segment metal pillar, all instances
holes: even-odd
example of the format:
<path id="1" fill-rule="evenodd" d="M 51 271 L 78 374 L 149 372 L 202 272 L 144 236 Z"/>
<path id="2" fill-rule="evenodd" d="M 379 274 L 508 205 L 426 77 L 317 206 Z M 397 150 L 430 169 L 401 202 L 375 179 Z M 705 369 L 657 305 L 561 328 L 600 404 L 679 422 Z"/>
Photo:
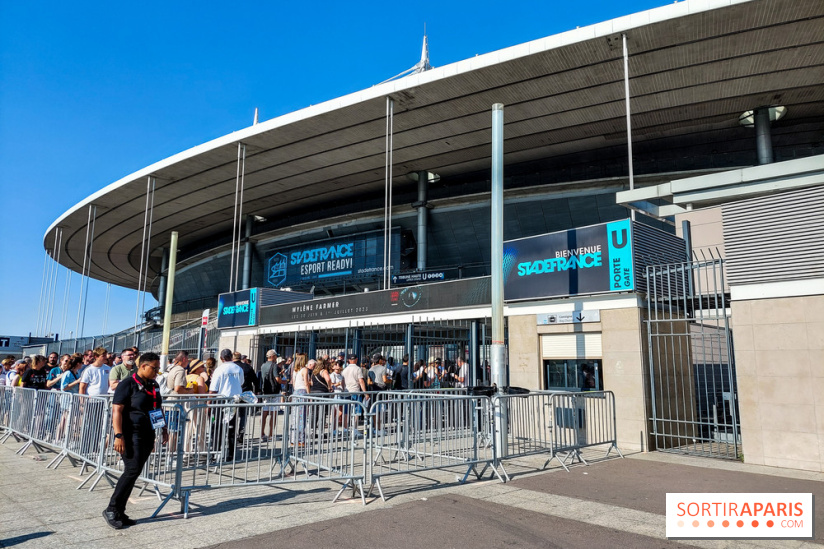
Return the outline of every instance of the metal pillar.
<path id="1" fill-rule="evenodd" d="M 143 228 L 137 292 L 137 297 L 135 310 L 134 333 L 134 345 L 137 346 L 139 316 L 141 312 L 142 306 L 141 298 L 146 289 L 146 278 L 145 274 L 148 269 L 148 259 L 151 252 L 147 238 L 147 232 L 150 236 L 151 230 L 151 217 L 153 214 L 153 206 L 155 182 L 155 178 L 150 175 L 147 179 L 146 196 Z"/>
<path id="2" fill-rule="evenodd" d="M 253 245 L 251 240 L 254 218 L 254 216 L 247 214 L 245 222 L 245 232 L 244 255 L 242 278 L 242 285 L 241 289 L 245 290 L 250 288 L 251 268 L 251 264 L 253 249 Z"/>
<path id="3" fill-rule="evenodd" d="M 60 257 L 62 245 L 62 239 L 63 229 L 57 229 L 59 232 L 59 240 L 56 249 L 56 256 L 54 265 L 52 289 L 50 303 L 48 308 L 46 334 L 50 334 L 53 321 L 54 307 L 54 303 L 56 296 L 58 277 L 58 273 Z"/>
<path id="4" fill-rule="evenodd" d="M 692 249 L 691 230 L 691 226 L 689 220 L 682 220 L 682 237 L 685 242 L 685 251 L 687 256 L 687 260 L 690 261 L 692 258 Z"/>
<path id="5" fill-rule="evenodd" d="M 345 336 L 344 349 L 345 361 L 347 361 L 350 353 L 349 346 L 349 331 L 351 329 L 347 326 L 345 329 Z"/>
<path id="6" fill-rule="evenodd" d="M 412 366 L 414 362 L 414 323 L 410 323 L 406 325 L 405 342 L 404 340 L 405 348 L 405 353 L 408 358 L 407 363 L 407 368 L 403 375 L 407 376 L 407 388 L 413 388 L 412 371 Z"/>
<path id="7" fill-rule="evenodd" d="M 169 259 L 168 256 L 168 248 L 164 248 L 162 251 L 161 266 L 159 284 L 157 300 L 159 304 L 165 303 L 165 298 L 167 282 L 167 272 Z"/>
<path id="8" fill-rule="evenodd" d="M 104 314 L 102 326 L 102 333 L 104 334 L 106 333 L 108 320 L 109 308 L 110 299 L 111 283 L 108 283 L 106 287 L 106 292 L 104 308 Z"/>
<path id="9" fill-rule="evenodd" d="M 626 34 L 622 34 L 623 52 L 624 83 L 625 93 L 626 128 L 627 132 L 628 164 L 629 186 L 630 191 L 634 189 L 634 174 L 632 144 L 631 119 L 630 101 L 629 78 L 628 56 L 627 39 Z M 631 209 L 630 213 L 631 219 L 635 220 L 635 211 Z"/>
<path id="10" fill-rule="evenodd" d="M 43 308 L 46 283 L 46 278 L 49 256 L 48 251 L 44 251 L 44 259 L 39 300 L 38 307 L 38 314 L 35 329 L 35 334 L 41 334 L 41 326 L 43 315 Z"/>
<path id="11" fill-rule="evenodd" d="M 240 224 L 242 219 L 243 203 L 243 196 L 245 181 L 245 170 L 246 148 L 245 144 L 239 142 L 238 147 L 237 170 L 233 222 L 232 246 L 230 260 L 230 268 L 229 291 L 232 292 L 237 291 L 237 285 L 240 249 L 239 250 L 241 230 Z"/>
<path id="12" fill-rule="evenodd" d="M 503 303 L 503 186 L 503 104 L 498 103 L 493 105 L 492 116 L 492 178 L 491 201 L 491 274 L 492 317 L 491 368 L 492 382 L 500 388 L 505 385 L 505 353 Z"/>
<path id="13" fill-rule="evenodd" d="M 486 322 L 480 325 L 481 331 L 481 348 L 480 357 L 481 363 L 483 384 L 488 385 L 491 383 L 489 373 L 487 368 L 488 360 L 486 342 Z"/>
<path id="14" fill-rule="evenodd" d="M 418 200 L 414 206 L 417 208 L 417 258 L 416 269 L 423 272 L 427 267 L 427 234 L 428 230 L 427 223 L 428 219 L 427 210 L 427 198 L 428 172 L 421 170 L 418 174 Z"/>
<path id="15" fill-rule="evenodd" d="M 68 309 L 68 302 L 70 294 L 71 284 L 71 280 L 74 272 L 66 268 L 67 275 L 66 276 L 66 284 L 64 293 L 64 297 L 61 315 L 61 322 L 59 332 L 61 334 L 65 334 L 65 325 L 67 317 Z"/>
<path id="16" fill-rule="evenodd" d="M 388 289 L 391 285 L 391 228 L 392 222 L 393 152 L 393 132 L 394 102 L 390 97 L 386 97 L 386 144 L 385 167 L 385 198 L 384 221 L 384 234 L 383 285 L 383 289 Z"/>
<path id="17" fill-rule="evenodd" d="M 497 103 L 492 106 L 492 173 L 491 196 L 491 287 L 492 331 L 491 354 L 491 375 L 493 384 L 500 390 L 505 386 L 505 366 L 506 368 L 503 304 L 503 214 L 504 207 L 503 188 L 503 144 L 504 104 Z M 500 456 L 506 455 L 507 443 L 507 417 L 506 400 L 501 400 L 495 410 L 495 442 Z"/>
<path id="18" fill-rule="evenodd" d="M 178 237 L 177 231 L 172 231 L 169 249 L 169 261 L 168 286 L 165 301 L 163 321 L 162 346 L 161 359 L 161 370 L 165 371 L 168 363 L 169 345 L 173 299 L 176 265 L 176 261 Z"/>
<path id="19" fill-rule="evenodd" d="M 309 342 L 308 359 L 312 359 L 316 358 L 317 350 L 317 331 L 313 330 L 309 334 Z"/>
<path id="20" fill-rule="evenodd" d="M 81 317 L 85 322 L 85 304 L 84 295 L 87 291 L 88 287 L 88 275 L 91 269 L 91 255 L 93 246 L 94 230 L 94 222 L 96 218 L 96 206 L 89 204 L 89 210 L 87 224 L 86 238 L 84 250 L 83 267 L 81 273 L 80 290 L 80 294 L 78 306 L 78 311 L 74 336 L 76 338 L 82 338 L 83 325 L 81 325 Z"/>
<path id="21" fill-rule="evenodd" d="M 359 360 L 362 360 L 361 351 L 363 335 L 362 330 L 363 329 L 357 328 L 354 330 L 353 341 L 353 354 L 359 357 Z"/>
<path id="22" fill-rule="evenodd" d="M 479 353 L 478 320 L 473 320 L 470 322 L 469 345 L 470 381 L 472 386 L 478 384 L 478 378 L 477 373 L 479 370 Z"/>
<path id="23" fill-rule="evenodd" d="M 762 107 L 754 110 L 754 121 L 756 136 L 756 145 L 759 165 L 773 163 L 774 160 L 771 139 L 770 121 L 770 107 Z"/>
<path id="24" fill-rule="evenodd" d="M 52 280 L 54 271 L 56 271 L 56 266 L 55 259 L 58 248 L 58 236 L 59 230 L 55 230 L 53 249 L 52 253 L 49 257 L 53 260 L 48 262 L 48 267 L 46 277 L 46 283 L 43 306 L 43 316 L 42 323 L 38 331 L 42 336 L 46 337 L 48 334 L 47 323 L 49 307 L 49 304 L 53 296 L 52 293 Z"/>

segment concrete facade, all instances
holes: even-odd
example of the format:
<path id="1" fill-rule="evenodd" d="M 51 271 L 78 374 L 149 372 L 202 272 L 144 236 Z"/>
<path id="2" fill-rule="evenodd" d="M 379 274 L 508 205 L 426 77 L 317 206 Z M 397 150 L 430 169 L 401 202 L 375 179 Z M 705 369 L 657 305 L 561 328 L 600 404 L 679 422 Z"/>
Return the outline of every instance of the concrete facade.
<path id="1" fill-rule="evenodd" d="M 620 448 L 633 451 L 650 449 L 648 389 L 648 355 L 642 315 L 644 310 L 636 307 L 629 308 L 605 309 L 600 311 L 601 322 L 579 324 L 537 325 L 535 314 L 513 315 L 508 317 L 510 385 L 543 390 L 546 382 L 542 359 L 541 336 L 551 334 L 588 333 L 600 333 L 602 340 L 602 356 L 567 356 L 555 358 L 585 358 L 602 359 L 604 389 L 615 393 L 618 442 Z"/>
<path id="2" fill-rule="evenodd" d="M 745 462 L 749 463 L 824 472 L 824 295 L 733 302 L 732 307 L 735 324 L 735 345 L 742 442 Z"/>

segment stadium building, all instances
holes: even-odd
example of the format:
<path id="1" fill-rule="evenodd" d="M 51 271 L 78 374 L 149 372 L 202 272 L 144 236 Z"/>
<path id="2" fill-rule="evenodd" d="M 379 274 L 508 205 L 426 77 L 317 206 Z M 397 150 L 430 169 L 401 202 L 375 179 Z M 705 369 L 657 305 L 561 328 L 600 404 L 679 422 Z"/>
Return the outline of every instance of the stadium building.
<path id="1" fill-rule="evenodd" d="M 504 255 L 509 384 L 533 389 L 610 390 L 616 395 L 619 444 L 626 450 L 666 450 L 818 471 L 824 470 L 824 58 L 824 4 L 816 0 L 686 0 L 431 69 L 425 54 L 413 74 L 245 128 L 164 159 L 109 185 L 68 210 L 47 230 L 43 246 L 61 265 L 95 279 L 150 292 L 164 302 L 171 233 L 179 233 L 173 296 L 175 319 L 195 318 L 197 335 L 203 310 L 211 337 L 200 342 L 182 331 L 176 347 L 233 347 L 261 362 L 265 349 L 318 354 L 383 352 L 395 358 L 469 360 L 476 384 L 488 380 L 490 293 L 490 176 L 492 105 L 504 104 Z M 155 309 L 140 320 L 141 342 L 151 341 L 163 312 Z"/>

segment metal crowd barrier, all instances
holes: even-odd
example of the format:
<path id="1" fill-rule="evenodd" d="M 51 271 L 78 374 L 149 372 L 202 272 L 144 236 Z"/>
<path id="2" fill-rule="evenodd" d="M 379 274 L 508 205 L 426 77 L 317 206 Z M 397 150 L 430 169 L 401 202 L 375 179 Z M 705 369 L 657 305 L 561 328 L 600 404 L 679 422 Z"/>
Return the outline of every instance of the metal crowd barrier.
<path id="1" fill-rule="evenodd" d="M 0 386 L 0 429 L 2 429 L 3 435 L 0 439 L 4 441 L 9 436 L 11 436 L 9 427 L 12 411 L 12 402 L 13 388 L 6 386 Z M 0 375 L 4 375 L 4 373 L 0 371 Z"/>
<path id="2" fill-rule="evenodd" d="M 73 466 L 81 465 L 81 475 L 88 467 L 98 469 L 101 451 L 101 443 L 106 433 L 104 428 L 109 418 L 110 404 L 108 399 L 101 397 L 94 397 L 78 394 L 52 391 L 51 393 L 58 396 L 60 412 L 60 418 L 58 422 L 56 439 L 60 444 L 55 444 L 59 449 L 58 455 L 48 464 L 46 468 L 57 468 L 67 457 Z M 91 475 L 79 485 L 78 489 L 82 488 L 91 477 Z"/>
<path id="3" fill-rule="evenodd" d="M 607 457 L 613 449 L 623 458 L 622 454 L 617 446 L 616 414 L 614 394 L 610 391 L 557 393 L 551 396 L 553 418 L 553 433 L 552 454 L 549 461 L 556 459 L 568 472 L 567 461 L 575 459 L 586 464 L 581 454 L 582 449 L 596 446 L 609 445 L 604 456 Z"/>
<path id="4" fill-rule="evenodd" d="M 295 395 L 288 401 L 247 404 L 224 403 L 218 404 L 198 403 L 185 410 L 185 420 L 179 421 L 181 441 L 179 445 L 177 494 L 181 502 L 181 511 L 188 516 L 190 494 L 201 490 L 259 485 L 277 485 L 306 482 L 329 481 L 342 483 L 333 501 L 349 486 L 358 487 L 364 505 L 365 447 L 353 432 L 336 428 L 337 409 L 361 404 L 346 400 Z M 265 410 L 279 418 L 271 440 L 254 436 Z"/>
<path id="5" fill-rule="evenodd" d="M 365 504 L 365 485 L 377 488 L 382 500 L 386 500 L 381 480 L 392 476 L 416 474 L 429 470 L 460 469 L 459 481 L 464 483 L 472 472 L 480 479 L 489 468 L 502 482 L 509 479 L 502 460 L 546 453 L 545 467 L 555 458 L 567 471 L 569 462 L 576 459 L 585 464 L 581 449 L 609 444 L 606 455 L 616 448 L 615 399 L 610 391 L 571 393 L 536 392 L 524 395 L 466 396 L 463 389 L 438 390 L 370 392 L 353 401 L 349 393 L 295 396 L 265 395 L 255 404 L 240 403 L 215 395 L 166 396 L 163 405 L 169 432 L 169 443 L 164 446 L 158 432 L 154 449 L 139 478 L 144 490 L 151 486 L 160 501 L 155 517 L 170 499 L 179 499 L 184 516 L 188 516 L 191 493 L 218 488 L 328 481 L 342 485 L 332 501 L 336 501 L 347 487 L 360 492 L 360 500 Z M 33 446 L 59 452 L 47 467 L 56 468 L 67 458 L 84 472 L 93 469 L 77 489 L 91 482 L 90 491 L 104 478 L 110 483 L 123 471 L 123 461 L 113 447 L 111 398 L 0 386 L 0 425 L 7 430 L 0 443 L 13 436 L 27 441 L 17 454 Z M 271 425 L 271 438 L 260 436 L 264 412 Z M 500 417 L 501 432 L 495 435 L 495 416 Z"/>
<path id="6" fill-rule="evenodd" d="M 506 443 L 499 453 L 499 460 L 519 458 L 531 455 L 545 454 L 549 457 L 544 464 L 544 468 L 553 460 L 557 459 L 561 466 L 568 471 L 568 462 L 576 459 L 580 462 L 587 464 L 581 453 L 581 449 L 596 446 L 609 445 L 604 456 L 608 456 L 613 449 L 623 457 L 617 446 L 614 394 L 609 391 L 587 392 L 558 392 L 540 391 L 521 395 L 495 395 L 492 399 L 494 409 L 505 419 L 502 438 Z M 503 474 L 509 478 L 502 466 Z"/>
<path id="7" fill-rule="evenodd" d="M 486 426 L 485 422 L 490 416 L 490 400 L 485 397 L 422 394 L 391 398 L 398 395 L 388 395 L 383 399 L 379 398 L 372 403 L 369 414 L 372 422 L 367 441 L 371 483 L 378 488 L 381 498 L 385 501 L 381 479 L 390 475 L 413 474 L 428 470 L 454 468 L 459 468 L 464 472 L 460 482 L 464 483 L 472 471 L 480 479 L 489 467 L 503 481 L 495 465 L 495 446 L 483 443 L 482 435 Z"/>

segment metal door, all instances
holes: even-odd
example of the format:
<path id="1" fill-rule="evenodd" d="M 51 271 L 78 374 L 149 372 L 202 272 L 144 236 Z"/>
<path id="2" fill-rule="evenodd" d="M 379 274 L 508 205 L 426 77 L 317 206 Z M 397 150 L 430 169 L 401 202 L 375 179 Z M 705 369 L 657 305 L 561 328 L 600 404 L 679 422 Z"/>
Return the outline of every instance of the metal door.
<path id="1" fill-rule="evenodd" d="M 730 320 L 729 295 L 724 280 L 724 264 L 721 258 L 673 264 L 648 266 L 645 275 L 648 290 L 646 327 L 648 336 L 652 449 L 727 459 L 739 459 L 741 445 L 735 368 Z"/>

